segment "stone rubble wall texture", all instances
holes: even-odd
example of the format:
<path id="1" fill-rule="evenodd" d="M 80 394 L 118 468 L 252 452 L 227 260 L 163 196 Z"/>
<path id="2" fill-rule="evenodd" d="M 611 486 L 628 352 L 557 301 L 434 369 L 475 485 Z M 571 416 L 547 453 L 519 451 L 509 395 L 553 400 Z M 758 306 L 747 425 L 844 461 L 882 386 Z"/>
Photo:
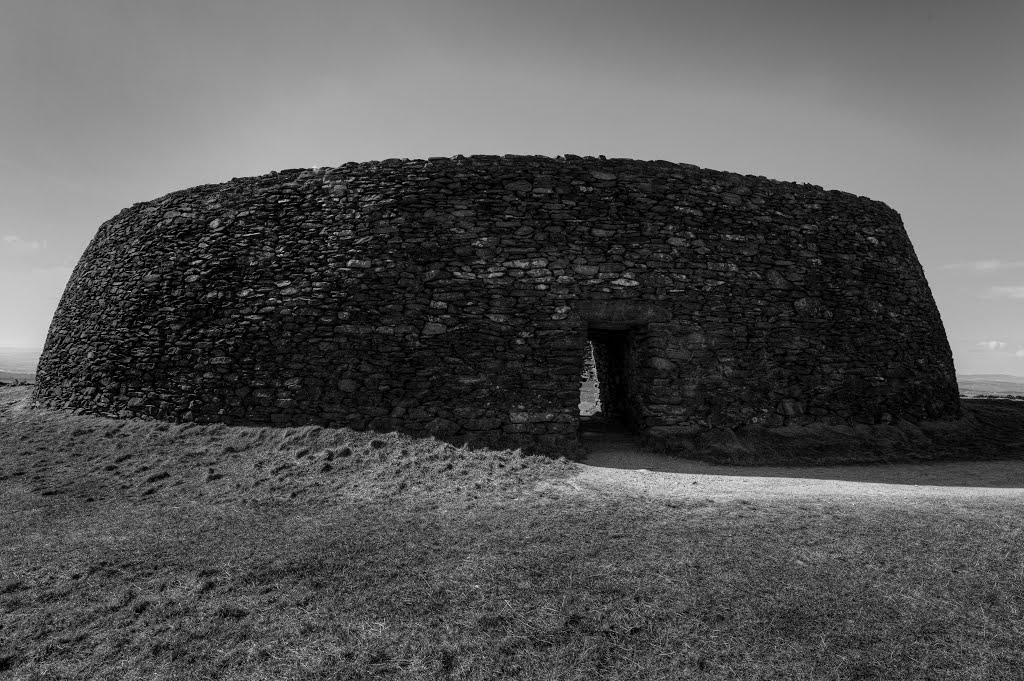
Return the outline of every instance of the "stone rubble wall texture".
<path id="1" fill-rule="evenodd" d="M 459 156 L 424 160 L 399 159 L 279 172 L 184 190 L 128 208 L 102 225 L 76 267 L 54 317 L 37 375 L 36 399 L 48 406 L 110 415 L 235 424 L 313 424 L 461 436 L 503 433 L 553 445 L 576 437 L 581 375 L 589 330 L 618 330 L 629 337 L 624 371 L 635 428 L 652 433 L 689 433 L 748 425 L 851 424 L 958 417 L 959 399 L 950 350 L 929 287 L 898 214 L 884 204 L 840 191 L 665 162 L 585 157 Z"/>

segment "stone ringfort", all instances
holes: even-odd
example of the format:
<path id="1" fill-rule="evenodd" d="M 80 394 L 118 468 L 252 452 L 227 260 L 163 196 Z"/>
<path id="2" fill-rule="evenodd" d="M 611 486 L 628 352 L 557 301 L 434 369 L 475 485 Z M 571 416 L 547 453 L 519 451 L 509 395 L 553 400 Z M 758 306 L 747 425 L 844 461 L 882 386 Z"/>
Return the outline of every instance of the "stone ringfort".
<path id="1" fill-rule="evenodd" d="M 234 424 L 322 425 L 462 437 L 508 435 L 520 441 L 556 445 L 576 438 L 584 358 L 593 347 L 604 411 L 640 433 L 671 435 L 747 426 L 879 423 L 957 418 L 960 408 L 951 354 L 934 300 L 899 215 L 882 203 L 839 191 L 664 162 L 594 157 L 458 156 L 423 160 L 397 159 L 282 172 L 182 190 L 126 209 L 101 226 L 75 269 L 53 320 L 37 374 L 36 400 L 51 407 L 109 415 Z"/>

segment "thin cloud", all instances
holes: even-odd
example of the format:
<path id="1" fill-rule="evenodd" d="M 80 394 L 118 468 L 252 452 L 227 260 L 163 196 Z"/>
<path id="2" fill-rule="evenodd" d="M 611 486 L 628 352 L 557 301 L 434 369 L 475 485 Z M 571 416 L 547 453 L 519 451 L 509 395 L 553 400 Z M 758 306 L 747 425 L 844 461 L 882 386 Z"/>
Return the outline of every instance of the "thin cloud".
<path id="1" fill-rule="evenodd" d="M 992 340 L 994 341 L 983 341 L 976 344 L 979 347 L 985 349 L 994 351 L 999 350 L 1004 350 L 1008 345 L 1004 342 L 998 341 Z"/>
<path id="2" fill-rule="evenodd" d="M 1007 269 L 1020 268 L 1024 268 L 1024 261 L 1005 261 L 995 259 L 991 260 L 984 260 L 961 263 L 953 263 L 942 266 L 942 269 L 956 270 L 961 269 L 967 269 L 979 272 L 987 272 Z"/>
<path id="3" fill-rule="evenodd" d="M 1018 349 L 1014 354 L 1015 358 L 1016 357 L 1024 358 L 1024 349 Z"/>
<path id="4" fill-rule="evenodd" d="M 1024 286 L 994 286 L 989 288 L 988 297 L 1019 299 L 1024 299 Z"/>
<path id="5" fill-rule="evenodd" d="M 0 247 L 3 251 L 22 254 L 27 253 L 34 253 L 46 249 L 47 245 L 46 241 L 25 240 L 16 235 L 6 235 L 0 238 Z"/>

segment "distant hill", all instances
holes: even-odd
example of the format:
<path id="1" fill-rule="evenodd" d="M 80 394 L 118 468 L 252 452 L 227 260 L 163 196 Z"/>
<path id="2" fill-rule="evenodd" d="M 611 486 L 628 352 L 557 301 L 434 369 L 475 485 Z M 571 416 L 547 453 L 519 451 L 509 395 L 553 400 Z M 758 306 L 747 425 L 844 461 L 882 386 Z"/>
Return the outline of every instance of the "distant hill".
<path id="1" fill-rule="evenodd" d="M 14 347 L 8 347 L 0 346 L 0 372 L 4 372 L 20 374 L 34 375 L 36 371 L 38 361 L 42 351 L 42 349 Z"/>
<path id="2" fill-rule="evenodd" d="M 15 381 L 28 382 L 34 382 L 37 364 L 41 349 L 0 347 L 0 383 L 11 383 Z"/>
<path id="3" fill-rule="evenodd" d="M 961 394 L 971 397 L 981 395 L 1017 395 L 1024 396 L 1024 377 L 998 374 L 980 374 L 976 375 L 958 375 L 957 380 Z"/>
<path id="4" fill-rule="evenodd" d="M 0 371 L 0 384 L 12 383 L 16 381 L 23 382 L 34 382 L 35 374 Z"/>

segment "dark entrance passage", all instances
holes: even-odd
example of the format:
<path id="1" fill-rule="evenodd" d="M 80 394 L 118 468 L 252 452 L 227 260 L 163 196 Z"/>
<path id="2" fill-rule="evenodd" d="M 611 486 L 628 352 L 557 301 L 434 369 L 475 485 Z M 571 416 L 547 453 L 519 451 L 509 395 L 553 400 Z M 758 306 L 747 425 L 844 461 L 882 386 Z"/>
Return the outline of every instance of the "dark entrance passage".
<path id="1" fill-rule="evenodd" d="M 642 328 L 589 328 L 587 334 L 596 367 L 600 412 L 590 419 L 582 418 L 581 429 L 589 429 L 599 425 L 601 429 L 635 431 L 641 427 L 641 401 L 637 392 L 637 383 L 639 364 L 638 340 L 642 334 Z"/>

